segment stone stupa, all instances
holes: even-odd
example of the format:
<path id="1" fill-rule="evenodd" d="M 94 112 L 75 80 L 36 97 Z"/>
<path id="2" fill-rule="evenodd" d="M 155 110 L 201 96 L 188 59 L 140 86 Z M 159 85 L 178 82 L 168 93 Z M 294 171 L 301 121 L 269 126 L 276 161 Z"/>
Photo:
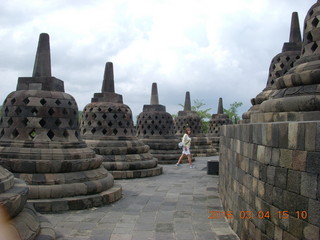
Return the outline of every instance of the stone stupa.
<path id="1" fill-rule="evenodd" d="M 275 82 L 276 79 L 286 74 L 294 65 L 296 61 L 300 58 L 302 46 L 302 43 L 300 27 L 298 13 L 294 11 L 292 14 L 291 25 L 290 29 L 289 42 L 285 42 L 283 45 L 282 52 L 276 55 L 272 60 L 269 69 L 268 78 L 266 86 L 261 93 L 251 100 L 252 107 L 246 112 L 242 116 L 243 118 L 242 123 L 249 123 L 251 114 L 260 112 L 261 103 L 271 98 L 276 89 Z"/>
<path id="2" fill-rule="evenodd" d="M 207 135 L 210 139 L 212 142 L 213 147 L 218 151 L 219 151 L 220 133 L 220 127 L 223 125 L 228 124 L 232 124 L 232 121 L 230 120 L 228 115 L 223 113 L 223 102 L 222 98 L 219 98 L 219 100 L 217 114 L 212 114 L 212 116 L 209 122 L 209 130 Z"/>
<path id="3" fill-rule="evenodd" d="M 76 101 L 72 96 L 64 92 L 64 81 L 51 76 L 51 67 L 49 34 L 41 33 L 39 40 L 32 77 L 19 77 L 16 91 L 11 92 L 4 101 L 0 123 L 0 164 L 12 172 L 15 176 L 24 180 L 29 186 L 29 202 L 34 204 L 36 210 L 42 212 L 53 212 L 88 208 L 98 206 L 118 200 L 121 196 L 121 186 L 114 186 L 113 176 L 102 166 L 103 158 L 90 149 L 81 138 L 78 120 L 78 110 Z"/>
<path id="4" fill-rule="evenodd" d="M 158 95 L 157 84 L 153 82 L 152 87 L 150 105 L 143 105 L 143 111 L 138 115 L 137 124 L 137 137 L 150 147 L 150 152 L 158 159 L 159 163 L 165 164 L 176 163 L 179 158 L 181 154 L 181 150 L 178 148 L 178 144 L 180 141 L 175 134 L 174 123 L 171 114 L 166 112 L 166 107 L 159 104 L 159 99 Z"/>
<path id="5" fill-rule="evenodd" d="M 294 66 L 284 75 L 274 80 L 275 90 L 271 97 L 267 100 L 261 103 L 259 113 L 251 113 L 251 122 L 264 122 L 287 121 L 305 121 L 320 120 L 320 33 L 320 2 L 318 1 L 309 11 L 305 19 L 301 57 L 294 63 Z"/>
<path id="6" fill-rule="evenodd" d="M 0 239 L 31 240 L 39 240 L 43 239 L 52 240 L 62 237 L 57 235 L 52 225 L 48 221 L 48 220 L 36 212 L 31 204 L 27 202 L 28 193 L 29 189 L 27 185 L 23 180 L 15 178 L 12 173 L 0 166 Z"/>
<path id="7" fill-rule="evenodd" d="M 123 104 L 122 95 L 115 93 L 114 86 L 113 63 L 106 63 L 103 84 L 101 93 L 95 93 L 90 103 L 86 105 L 83 111 L 81 123 L 81 133 L 87 144 L 98 154 L 102 155 L 104 159 L 103 165 L 113 174 L 114 178 L 119 179 L 130 178 L 149 177 L 158 175 L 162 173 L 162 167 L 158 166 L 158 160 L 152 156 L 149 150 L 149 146 L 146 145 L 135 136 L 135 129 L 133 123 L 131 110 L 127 105 Z"/>
<path id="8" fill-rule="evenodd" d="M 184 109 L 183 111 L 178 111 L 178 115 L 175 119 L 175 133 L 179 139 L 183 136 L 187 127 L 191 128 L 192 132 L 191 136 L 192 140 L 191 147 L 191 152 L 194 157 L 210 156 L 218 154 L 216 150 L 217 149 L 213 148 L 211 140 L 207 137 L 205 135 L 202 131 L 202 127 L 201 118 L 197 115 L 196 111 L 192 111 L 191 108 L 190 92 L 186 92 L 185 98 Z"/>

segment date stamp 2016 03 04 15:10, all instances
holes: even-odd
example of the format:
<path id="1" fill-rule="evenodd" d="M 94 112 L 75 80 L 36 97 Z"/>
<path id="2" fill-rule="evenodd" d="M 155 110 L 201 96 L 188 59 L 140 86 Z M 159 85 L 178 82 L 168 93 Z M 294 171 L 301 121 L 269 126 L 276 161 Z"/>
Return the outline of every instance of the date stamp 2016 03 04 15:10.
<path id="1" fill-rule="evenodd" d="M 270 211 L 260 211 L 256 212 L 250 211 L 241 211 L 237 212 L 229 211 L 209 211 L 209 215 L 208 219 L 216 219 L 225 218 L 230 219 L 234 218 L 247 219 L 252 219 L 256 218 L 261 219 L 269 219 L 273 217 L 280 219 L 288 219 L 289 217 L 289 211 L 277 211 L 271 214 Z M 308 211 L 296 211 L 293 216 L 299 219 L 307 219 L 308 215 Z"/>

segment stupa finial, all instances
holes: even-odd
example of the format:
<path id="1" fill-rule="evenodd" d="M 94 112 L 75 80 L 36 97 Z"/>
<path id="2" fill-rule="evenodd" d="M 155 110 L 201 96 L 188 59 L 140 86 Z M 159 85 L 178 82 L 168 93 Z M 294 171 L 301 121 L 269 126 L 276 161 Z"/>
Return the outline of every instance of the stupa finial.
<path id="1" fill-rule="evenodd" d="M 158 96 L 157 83 L 152 83 L 151 97 L 150 104 L 153 105 L 159 105 L 159 100 Z"/>
<path id="2" fill-rule="evenodd" d="M 114 84 L 114 78 L 113 67 L 113 63 L 111 62 L 107 62 L 105 66 L 105 69 L 103 82 L 102 89 L 102 93 L 107 92 L 115 93 Z"/>
<path id="3" fill-rule="evenodd" d="M 191 111 L 191 106 L 190 93 L 191 92 L 187 91 L 185 96 L 184 111 Z"/>
<path id="4" fill-rule="evenodd" d="M 51 77 L 51 63 L 50 50 L 49 35 L 46 33 L 41 33 L 39 37 L 38 47 L 37 49 L 34 66 L 33 73 L 32 77 Z"/>
<path id="5" fill-rule="evenodd" d="M 218 109 L 217 114 L 223 114 L 224 110 L 223 112 L 223 101 L 221 97 L 219 98 Z"/>
<path id="6" fill-rule="evenodd" d="M 291 25 L 290 34 L 289 42 L 300 43 L 302 42 L 300 27 L 298 14 L 297 12 L 293 12 L 292 15 Z"/>

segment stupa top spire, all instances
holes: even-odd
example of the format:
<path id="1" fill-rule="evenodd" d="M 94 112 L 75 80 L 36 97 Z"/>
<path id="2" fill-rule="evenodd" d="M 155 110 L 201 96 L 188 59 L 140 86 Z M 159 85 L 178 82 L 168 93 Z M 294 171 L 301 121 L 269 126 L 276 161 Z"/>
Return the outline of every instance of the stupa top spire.
<path id="1" fill-rule="evenodd" d="M 223 102 L 221 97 L 219 98 L 218 109 L 217 114 L 223 114 Z"/>
<path id="2" fill-rule="evenodd" d="M 102 89 L 102 93 L 107 92 L 115 93 L 114 84 L 114 78 L 113 67 L 113 63 L 111 62 L 107 62 L 105 66 L 105 69 L 103 82 Z"/>
<path id="3" fill-rule="evenodd" d="M 32 77 L 51 77 L 51 63 L 50 50 L 49 35 L 46 33 L 41 33 L 39 39 L 38 46 L 36 54 L 33 72 Z"/>
<path id="4" fill-rule="evenodd" d="M 190 93 L 191 92 L 187 91 L 185 96 L 184 111 L 191 111 L 191 106 Z"/>
<path id="5" fill-rule="evenodd" d="M 289 40 L 289 42 L 284 43 L 282 50 L 282 52 L 291 51 L 301 51 L 302 43 L 301 31 L 300 30 L 299 17 L 297 12 L 293 12 L 292 14 L 290 31 Z"/>
<path id="6" fill-rule="evenodd" d="M 150 102 L 151 105 L 158 105 L 159 103 L 158 92 L 157 87 L 157 83 L 153 82 L 155 83 L 152 83 L 151 97 Z"/>

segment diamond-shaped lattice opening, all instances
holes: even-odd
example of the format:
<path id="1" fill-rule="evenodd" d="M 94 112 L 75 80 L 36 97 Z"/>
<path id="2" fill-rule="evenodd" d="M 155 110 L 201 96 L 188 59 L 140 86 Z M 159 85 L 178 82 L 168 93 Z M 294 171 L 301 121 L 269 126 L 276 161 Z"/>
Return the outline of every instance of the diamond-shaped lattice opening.
<path id="1" fill-rule="evenodd" d="M 162 131 L 159 131 L 159 134 L 162 135 Z"/>
<path id="2" fill-rule="evenodd" d="M 119 118 L 118 117 L 117 114 L 114 114 L 113 117 L 115 119 Z"/>
<path id="3" fill-rule="evenodd" d="M 163 121 L 159 120 L 159 124 L 163 123 L 161 122 Z"/>
<path id="4" fill-rule="evenodd" d="M 297 61 L 299 58 L 300 60 L 300 56 L 296 56 Z"/>
<path id="5" fill-rule="evenodd" d="M 158 129 L 158 126 L 156 124 L 155 129 Z"/>
<path id="6" fill-rule="evenodd" d="M 46 123 L 47 122 L 43 119 L 42 118 L 39 122 L 39 124 L 42 126 L 40 127 L 44 127 Z"/>
<path id="7" fill-rule="evenodd" d="M 68 101 L 68 105 L 71 106 L 72 104 L 72 102 L 70 101 Z"/>
<path id="8" fill-rule="evenodd" d="M 155 135 L 153 134 L 155 133 L 152 129 L 151 134 L 151 135 Z"/>
<path id="9" fill-rule="evenodd" d="M 60 126 L 62 122 L 61 121 L 59 118 L 55 121 L 55 124 L 58 128 Z"/>
<path id="10" fill-rule="evenodd" d="M 281 58 L 279 58 L 278 57 L 277 62 L 280 62 Z"/>
<path id="11" fill-rule="evenodd" d="M 22 111 L 20 107 L 17 107 L 15 111 L 17 115 L 21 115 L 20 114 Z"/>
<path id="12" fill-rule="evenodd" d="M 286 58 L 286 61 L 289 61 L 290 59 L 290 57 L 288 55 Z"/>
<path id="13" fill-rule="evenodd" d="M 108 112 L 112 112 L 113 109 L 109 107 L 108 110 Z"/>
<path id="14" fill-rule="evenodd" d="M 71 119 L 68 123 L 70 127 L 72 127 L 74 123 Z"/>
<path id="15" fill-rule="evenodd" d="M 58 98 L 55 102 L 57 106 L 58 104 L 58 107 L 61 103 L 61 102 Z"/>
<path id="16" fill-rule="evenodd" d="M 10 127 L 12 125 L 13 121 L 12 117 L 11 119 L 10 117 L 7 122 L 9 125 Z"/>
<path id="17" fill-rule="evenodd" d="M 318 18 L 316 17 L 315 17 L 312 22 L 311 22 L 314 27 L 318 27 L 317 26 L 319 22 Z"/>
<path id="18" fill-rule="evenodd" d="M 283 69 L 285 65 L 284 65 L 282 62 L 280 66 L 281 68 L 282 69 Z"/>
<path id="19" fill-rule="evenodd" d="M 88 118 L 88 114 L 86 114 L 85 116 L 86 120 Z"/>
<path id="20" fill-rule="evenodd" d="M 83 135 L 84 134 L 86 133 L 86 129 L 84 128 L 82 131 Z"/>
<path id="21" fill-rule="evenodd" d="M 34 128 L 30 133 L 29 131 L 29 137 L 30 135 L 31 139 L 35 138 L 36 134 L 36 132 Z"/>
<path id="22" fill-rule="evenodd" d="M 110 127 L 113 125 L 111 121 L 109 121 L 108 124 L 109 128 Z"/>
<path id="23" fill-rule="evenodd" d="M 311 48 L 312 51 L 315 52 L 317 50 L 318 46 L 316 42 L 315 41 Z"/>
<path id="24" fill-rule="evenodd" d="M 102 124 L 101 121 L 98 121 L 97 124 L 99 126 L 103 125 Z"/>
<path id="25" fill-rule="evenodd" d="M 49 115 L 52 116 L 55 112 L 51 107 L 48 111 Z"/>
<path id="26" fill-rule="evenodd" d="M 113 131 L 114 135 L 117 135 L 118 132 L 117 129 L 114 129 Z"/>
<path id="27" fill-rule="evenodd" d="M 102 116 L 103 119 L 106 119 L 107 117 L 106 113 L 105 115 L 104 113 Z"/>
<path id="28" fill-rule="evenodd" d="M 53 131 L 49 130 L 47 134 L 48 137 L 52 140 L 55 135 Z"/>
<path id="29" fill-rule="evenodd" d="M 119 124 L 118 125 L 121 127 L 123 125 L 121 121 L 117 123 Z"/>
<path id="30" fill-rule="evenodd" d="M 11 101 L 12 106 L 16 101 L 16 99 L 14 97 Z"/>
<path id="31" fill-rule="evenodd" d="M 144 136 L 146 134 L 146 130 L 144 130 L 143 132 Z"/>
<path id="32" fill-rule="evenodd" d="M 91 131 L 93 135 L 96 131 L 96 130 L 94 127 Z"/>
<path id="33" fill-rule="evenodd" d="M 27 98 L 26 97 L 23 101 L 26 105 L 31 101 Z"/>
<path id="34" fill-rule="evenodd" d="M 149 129 L 152 127 L 149 125 L 146 127 Z"/>
<path id="35" fill-rule="evenodd" d="M 5 115 L 6 117 L 7 115 L 9 111 L 10 110 L 6 107 L 4 111 Z"/>
<path id="36" fill-rule="evenodd" d="M 40 101 L 41 104 L 44 105 L 48 102 L 46 100 L 42 98 Z"/>
<path id="37" fill-rule="evenodd" d="M 25 117 L 22 121 L 22 125 L 23 123 L 26 127 L 28 124 L 29 120 L 26 118 Z"/>
<path id="38" fill-rule="evenodd" d="M 104 135 L 108 132 L 107 131 L 106 129 L 103 129 L 102 132 Z"/>
<path id="39" fill-rule="evenodd" d="M 91 121 L 88 121 L 88 126 L 91 126 Z"/>
<path id="40" fill-rule="evenodd" d="M 312 8 L 310 12 L 309 11 L 309 16 L 312 16 L 314 12 Z"/>
<path id="41" fill-rule="evenodd" d="M 99 107 L 98 110 L 100 113 L 102 109 Z"/>
<path id="42" fill-rule="evenodd" d="M 94 113 L 92 116 L 93 119 L 96 119 L 97 115 Z"/>
<path id="43" fill-rule="evenodd" d="M 122 111 L 121 108 L 118 108 L 117 111 L 120 112 Z"/>
<path id="44" fill-rule="evenodd" d="M 69 134 L 67 130 L 64 130 L 63 135 L 66 139 L 67 138 L 69 137 Z"/>
<path id="45" fill-rule="evenodd" d="M 306 38 L 308 41 L 309 42 L 313 42 L 313 34 L 312 36 L 311 32 L 309 32 L 306 37 Z"/>
<path id="46" fill-rule="evenodd" d="M 124 129 L 124 133 L 127 134 L 128 130 L 127 132 L 127 129 Z"/>
<path id="47" fill-rule="evenodd" d="M 68 114 L 68 111 L 64 108 L 62 112 L 65 116 L 66 115 Z"/>
<path id="48" fill-rule="evenodd" d="M 158 116 L 155 116 L 156 121 L 158 118 Z"/>
<path id="49" fill-rule="evenodd" d="M 5 131 L 4 133 L 4 129 L 2 129 L 0 133 L 0 138 L 4 135 Z"/>
<path id="50" fill-rule="evenodd" d="M 19 135 L 19 133 L 16 128 L 12 131 L 11 135 L 14 139 L 15 138 Z"/>

